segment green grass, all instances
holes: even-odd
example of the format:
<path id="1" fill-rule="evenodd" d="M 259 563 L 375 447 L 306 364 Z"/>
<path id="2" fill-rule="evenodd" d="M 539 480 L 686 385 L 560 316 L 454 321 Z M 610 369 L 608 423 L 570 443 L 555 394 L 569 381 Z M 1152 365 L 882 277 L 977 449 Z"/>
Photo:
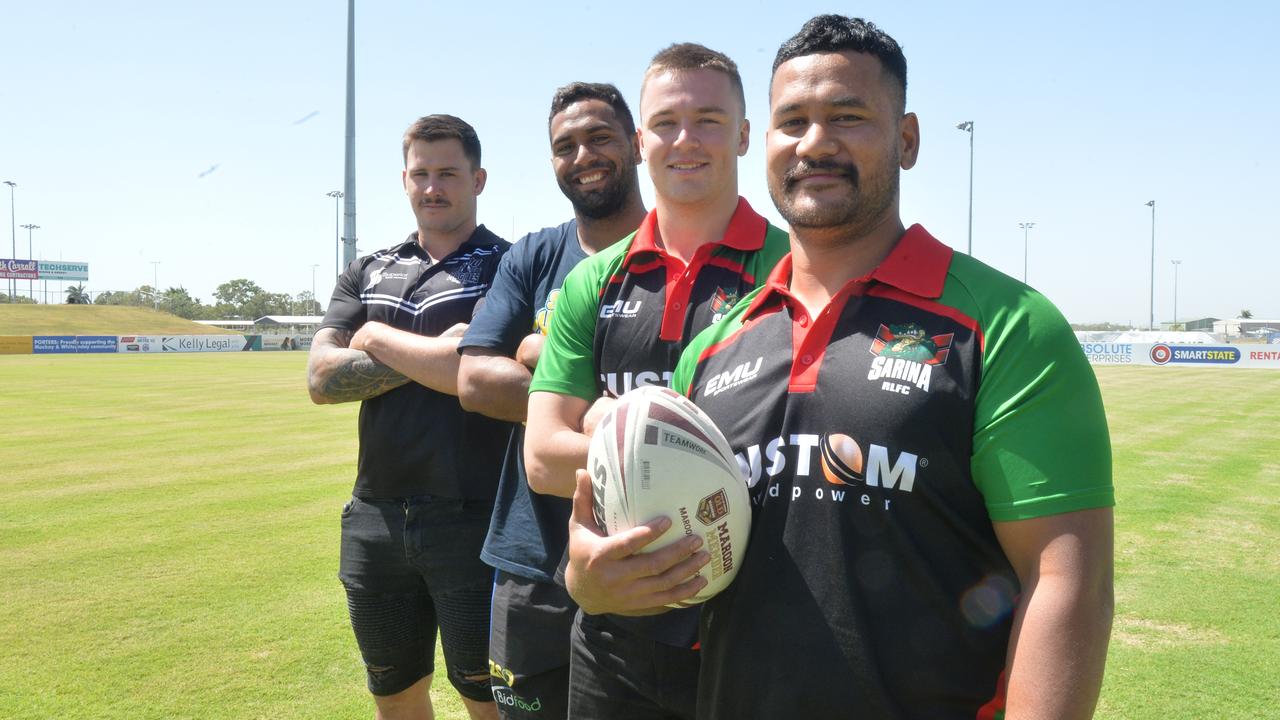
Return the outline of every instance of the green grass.
<path id="1" fill-rule="evenodd" d="M 199 324 L 171 314 L 140 307 L 80 305 L 4 305 L 0 306 L 0 335 L 132 335 L 169 334 L 173 335 L 226 334 L 231 331 Z"/>
<path id="2" fill-rule="evenodd" d="M 337 577 L 338 513 L 351 487 L 356 449 L 355 406 L 315 407 L 305 397 L 303 353 L 237 353 L 139 356 L 3 356 L 0 360 L 0 609 L 0 718 L 349 718 L 373 714 Z M 1117 486 L 1117 617 L 1098 718 L 1139 719 L 1273 717 L 1280 675 L 1280 432 L 1280 372 L 1166 368 L 1103 368 L 1099 371 L 1112 428 Z M 436 694 L 438 718 L 461 720 L 467 714 L 442 677 Z"/>

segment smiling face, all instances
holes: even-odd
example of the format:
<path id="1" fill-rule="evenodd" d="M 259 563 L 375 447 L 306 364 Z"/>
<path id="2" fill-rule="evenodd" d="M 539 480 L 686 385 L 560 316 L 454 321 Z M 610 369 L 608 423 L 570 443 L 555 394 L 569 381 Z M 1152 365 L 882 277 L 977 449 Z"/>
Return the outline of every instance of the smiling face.
<path id="1" fill-rule="evenodd" d="M 406 166 L 402 176 L 405 189 L 417 221 L 419 231 L 434 234 L 450 234 L 475 224 L 477 200 L 485 185 L 486 174 L 483 169 L 473 168 L 459 140 L 450 138 L 435 141 L 413 140 L 406 153 Z"/>
<path id="2" fill-rule="evenodd" d="M 737 197 L 737 158 L 746 153 L 749 141 L 749 127 L 729 76 L 719 70 L 699 68 L 690 70 L 660 70 L 647 76 L 643 86 L 640 107 L 641 121 L 640 146 L 659 200 L 679 204 L 711 204 Z"/>
<path id="3" fill-rule="evenodd" d="M 575 208 L 575 214 L 594 219 L 605 218 L 622 210 L 637 187 L 638 150 L 634 136 L 629 136 L 610 105 L 602 100 L 586 99 L 571 104 L 551 118 L 550 129 L 553 167 L 559 187 Z"/>
<path id="4" fill-rule="evenodd" d="M 855 52 L 805 54 L 783 63 L 775 72 L 770 92 L 771 116 L 766 142 L 769 193 L 782 216 L 795 228 L 844 228 L 844 235 L 859 238 L 890 216 L 898 216 L 899 170 L 913 167 L 918 150 L 919 132 L 915 114 L 902 114 L 900 92 L 885 74 L 879 60 L 872 55 Z"/>

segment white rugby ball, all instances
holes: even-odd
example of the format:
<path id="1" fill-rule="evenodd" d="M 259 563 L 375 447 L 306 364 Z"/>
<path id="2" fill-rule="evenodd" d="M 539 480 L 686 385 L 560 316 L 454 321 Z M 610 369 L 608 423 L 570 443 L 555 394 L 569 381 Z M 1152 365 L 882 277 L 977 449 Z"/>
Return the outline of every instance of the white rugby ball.
<path id="1" fill-rule="evenodd" d="M 614 409 L 598 422 L 589 446 L 588 469 L 592 477 L 595 520 L 607 535 L 625 531 L 665 514 L 673 521 L 670 529 L 640 552 L 653 552 L 694 533 L 702 537 L 712 560 L 699 571 L 708 584 L 696 595 L 669 607 L 686 607 L 703 603 L 724 589 L 736 575 L 745 552 L 751 521 L 750 500 L 745 479 L 729 444 L 712 420 L 690 400 L 668 388 L 646 385 L 620 396 Z"/>

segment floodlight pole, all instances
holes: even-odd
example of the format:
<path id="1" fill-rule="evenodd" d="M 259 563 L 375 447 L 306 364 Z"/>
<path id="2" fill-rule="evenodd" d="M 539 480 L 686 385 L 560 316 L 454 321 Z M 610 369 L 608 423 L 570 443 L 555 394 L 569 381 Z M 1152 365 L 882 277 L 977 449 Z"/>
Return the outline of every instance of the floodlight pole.
<path id="1" fill-rule="evenodd" d="M 1156 202 L 1153 198 L 1145 204 L 1151 208 L 1151 254 L 1150 293 L 1149 316 L 1149 330 L 1154 330 L 1154 283 L 1155 249 L 1155 224 Z"/>
<path id="2" fill-rule="evenodd" d="M 153 308 L 158 311 L 159 300 L 158 279 L 158 266 L 161 261 L 149 261 L 153 266 L 153 288 L 152 292 L 153 296 Z"/>
<path id="3" fill-rule="evenodd" d="M 1023 281 L 1025 285 L 1027 282 L 1028 274 L 1027 270 L 1028 264 L 1028 238 L 1029 230 L 1034 227 L 1035 222 L 1023 222 L 1018 224 L 1020 228 L 1024 229 L 1024 272 Z"/>
<path id="4" fill-rule="evenodd" d="M 1177 309 L 1178 287 L 1178 271 L 1182 260 L 1171 260 L 1174 270 L 1174 284 L 1173 307 L 1173 327 L 1170 329 L 1177 330 Z"/>
<path id="5" fill-rule="evenodd" d="M 334 198 L 335 202 L 335 278 L 341 274 L 341 251 L 342 247 L 340 230 L 341 226 L 340 221 L 340 200 L 344 195 L 342 191 L 338 190 L 334 190 L 324 194 L 328 197 Z"/>
<path id="6" fill-rule="evenodd" d="M 342 240 L 344 244 L 343 258 L 346 265 L 356 260 L 357 237 L 356 230 L 355 153 L 355 95 L 354 64 L 354 8 L 355 0 L 348 0 L 347 57 L 346 80 L 346 121 L 344 167 L 344 185 L 343 194 L 345 210 L 344 234 Z"/>
<path id="7" fill-rule="evenodd" d="M 974 157 L 974 121 L 966 121 L 956 125 L 957 129 L 968 132 L 970 141 L 969 193 L 968 254 L 972 257 L 972 232 L 973 210 L 973 179 Z"/>
<path id="8" fill-rule="evenodd" d="M 40 229 L 41 226 L 33 224 L 23 224 L 24 229 L 28 229 L 29 239 L 28 260 L 33 260 L 34 258 L 32 236 L 33 229 Z M 33 300 L 35 299 L 33 286 L 34 280 L 29 278 L 29 294 Z"/>
<path id="9" fill-rule="evenodd" d="M 16 232 L 15 189 L 18 184 L 10 180 L 5 180 L 2 184 L 9 185 L 11 193 L 11 221 L 12 257 L 16 259 Z M 10 278 L 8 284 L 9 290 L 8 301 L 12 303 L 16 292 L 16 280 Z"/>
<path id="10" fill-rule="evenodd" d="M 318 303 L 316 299 L 316 286 L 315 275 L 316 269 L 320 266 L 317 264 L 312 264 L 312 307 L 307 309 L 311 310 L 313 308 L 318 308 Z M 309 312 L 308 315 L 313 314 Z"/>

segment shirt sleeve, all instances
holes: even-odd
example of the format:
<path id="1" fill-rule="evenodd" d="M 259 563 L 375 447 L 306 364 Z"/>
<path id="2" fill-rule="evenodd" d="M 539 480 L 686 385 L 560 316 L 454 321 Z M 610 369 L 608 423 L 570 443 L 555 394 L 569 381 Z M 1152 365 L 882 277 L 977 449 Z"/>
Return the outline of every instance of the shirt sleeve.
<path id="1" fill-rule="evenodd" d="M 1097 380 L 1064 318 L 1048 300 L 1035 293 L 1025 293 L 1019 302 L 1008 304 L 994 312 L 985 337 L 982 374 L 975 413 L 973 456 L 971 462 L 974 481 L 984 496 L 990 517 L 996 521 L 1009 521 L 1114 505 L 1111 450 L 1107 422 Z"/>
<path id="2" fill-rule="evenodd" d="M 546 342 L 530 385 L 530 392 L 544 391 L 573 396 L 592 402 L 599 395 L 593 349 L 596 314 L 599 304 L 600 255 L 596 255 L 575 267 L 566 277 L 552 317 Z"/>
<path id="3" fill-rule="evenodd" d="M 465 347 L 480 347 L 495 350 L 507 356 L 513 356 L 525 336 L 532 332 L 534 312 L 531 305 L 532 291 L 530 284 L 530 256 L 523 244 L 530 241 L 526 238 L 505 254 L 499 264 L 491 286 L 482 303 L 478 304 L 477 311 L 459 345 L 459 353 Z"/>
<path id="4" fill-rule="evenodd" d="M 359 329 L 367 320 L 366 308 L 360 298 L 360 290 L 363 273 L 363 265 L 359 259 L 349 264 L 336 283 L 329 305 L 320 327 L 325 329 L 329 327 L 353 331 Z"/>

